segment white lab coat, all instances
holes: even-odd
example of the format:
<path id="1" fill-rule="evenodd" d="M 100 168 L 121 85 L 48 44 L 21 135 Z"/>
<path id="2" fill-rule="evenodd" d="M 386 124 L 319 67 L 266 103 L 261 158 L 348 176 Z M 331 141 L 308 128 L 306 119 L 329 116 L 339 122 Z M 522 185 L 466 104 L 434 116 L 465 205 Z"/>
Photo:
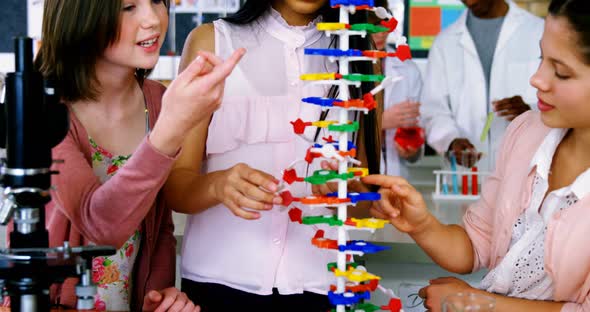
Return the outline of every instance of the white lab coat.
<path id="1" fill-rule="evenodd" d="M 413 97 L 418 102 L 422 84 L 421 76 L 418 66 L 411 60 L 407 60 L 403 62 L 396 58 L 385 58 L 384 71 L 385 75 L 395 77 L 400 76 L 404 78 L 384 90 L 384 108 L 385 110 L 392 106 Z M 388 175 L 402 176 L 409 179 L 406 161 L 400 158 L 394 144 L 394 137 L 396 129 L 386 129 L 383 136 L 384 140 L 382 145 L 383 149 L 381 165 L 381 172 Z"/>
<path id="2" fill-rule="evenodd" d="M 480 137 L 486 123 L 488 112 L 493 110 L 490 102 L 517 95 L 522 96 L 525 102 L 536 109 L 537 98 L 536 91 L 529 83 L 529 79 L 538 67 L 540 60 L 540 50 L 539 45 L 543 30 L 543 20 L 523 10 L 511 1 L 507 1 L 509 8 L 501 29 L 495 51 L 491 72 L 489 98 L 486 98 L 486 83 L 480 60 L 473 40 L 466 26 L 467 11 L 453 24 L 443 31 L 436 39 L 430 51 L 421 97 L 422 119 L 426 130 L 427 142 L 440 154 L 444 153 L 455 138 L 466 137 L 485 155 L 478 165 L 482 170 L 490 170 L 494 167 L 495 155 L 501 141 L 502 136 L 509 122 L 504 118 L 495 116 L 486 141 L 481 142 Z"/>

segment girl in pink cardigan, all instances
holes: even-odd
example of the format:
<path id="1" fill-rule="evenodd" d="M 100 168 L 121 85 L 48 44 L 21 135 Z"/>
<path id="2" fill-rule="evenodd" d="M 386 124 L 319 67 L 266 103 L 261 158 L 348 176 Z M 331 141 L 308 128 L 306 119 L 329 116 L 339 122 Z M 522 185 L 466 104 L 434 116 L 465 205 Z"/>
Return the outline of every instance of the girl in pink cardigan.
<path id="1" fill-rule="evenodd" d="M 160 190 L 166 179 L 187 133 L 198 123 L 209 116 L 220 104 L 225 79 L 243 54 L 244 50 L 236 51 L 226 63 L 209 55 L 198 56 L 166 90 L 162 85 L 145 79 L 148 70 L 156 65 L 168 26 L 168 1 L 154 0 L 119 0 L 99 1 L 77 0 L 45 0 L 43 26 L 43 44 L 36 64 L 44 76 L 55 81 L 63 101 L 69 106 L 71 126 L 67 137 L 53 150 L 53 157 L 64 161 L 63 165 L 55 166 L 60 173 L 53 177 L 53 201 L 47 206 L 47 223 L 52 247 L 68 239 L 72 245 L 111 245 L 118 249 L 114 256 L 95 258 L 93 262 L 93 281 L 99 286 L 95 306 L 97 310 L 199 311 L 186 295 L 175 288 L 175 243 L 170 209 L 160 195 Z M 67 280 L 52 290 L 52 303 L 75 307 L 74 280 Z"/>
<path id="2" fill-rule="evenodd" d="M 539 111 L 525 113 L 512 122 L 505 136 L 494 174 L 485 182 L 480 200 L 469 208 L 464 218 L 464 226 L 443 225 L 429 212 L 421 195 L 406 181 L 398 177 L 372 176 L 365 178 L 363 182 L 381 185 L 384 199 L 372 208 L 372 214 L 377 217 L 389 219 L 396 228 L 410 235 L 437 264 L 452 272 L 467 273 L 486 267 L 490 269 L 477 290 L 456 278 L 441 278 L 433 280 L 419 292 L 429 311 L 440 311 L 442 299 L 454 292 L 482 292 L 496 299 L 496 311 L 590 311 L 590 244 L 586 241 L 590 235 L 590 194 L 590 58 L 590 2 L 586 0 L 553 0 L 550 5 L 541 44 L 542 62 L 530 83 L 538 89 Z"/>

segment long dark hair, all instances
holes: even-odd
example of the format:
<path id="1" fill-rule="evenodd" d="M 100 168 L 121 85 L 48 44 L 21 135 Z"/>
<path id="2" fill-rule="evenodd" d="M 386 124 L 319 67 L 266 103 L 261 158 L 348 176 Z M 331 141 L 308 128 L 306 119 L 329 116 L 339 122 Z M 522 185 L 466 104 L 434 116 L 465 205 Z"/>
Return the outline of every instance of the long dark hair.
<path id="1" fill-rule="evenodd" d="M 354 140 L 359 143 L 361 137 L 367 161 L 367 165 L 370 173 L 379 173 L 380 169 L 380 133 L 378 118 L 380 118 L 380 114 L 373 110 L 366 115 L 362 114 L 356 114 L 354 118 L 360 121 L 361 131 Z M 251 23 L 258 19 L 268 10 L 271 5 L 271 0 L 247 0 L 243 7 L 236 13 L 223 19 L 230 23 L 238 25 L 243 25 Z M 338 22 L 339 18 L 338 10 L 330 7 L 328 0 L 323 7 L 319 10 L 318 15 L 322 16 L 324 22 Z M 369 35 L 362 39 L 360 36 L 350 36 L 350 49 L 354 49 L 367 50 L 372 48 Z M 352 62 L 350 66 L 350 73 L 374 74 L 372 62 Z M 360 88 L 350 87 L 350 94 L 352 98 L 362 98 L 362 95 L 370 91 L 375 85 L 370 82 L 363 82 Z M 360 23 L 364 23 L 368 20 L 366 11 L 359 11 L 350 17 L 350 24 Z M 336 97 L 338 93 L 338 87 L 333 86 L 328 93 L 327 97 Z M 330 46 L 336 48 L 339 46 L 335 35 Z M 328 112 L 324 112 L 320 117 L 321 121 L 326 118 Z M 316 141 L 319 135 L 319 129 L 316 135 Z"/>
<path id="2" fill-rule="evenodd" d="M 577 45 L 578 44 L 582 55 L 586 64 L 590 65 L 590 1 L 586 0 L 553 0 L 549 6 L 549 13 L 555 17 L 565 17 L 577 35 L 578 39 Z"/>

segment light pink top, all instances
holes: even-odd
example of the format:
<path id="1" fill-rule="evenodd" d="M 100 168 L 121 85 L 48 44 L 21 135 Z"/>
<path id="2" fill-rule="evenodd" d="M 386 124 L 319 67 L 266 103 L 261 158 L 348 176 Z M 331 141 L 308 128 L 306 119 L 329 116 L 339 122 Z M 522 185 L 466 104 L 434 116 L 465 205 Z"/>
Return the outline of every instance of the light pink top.
<path id="1" fill-rule="evenodd" d="M 484 267 L 492 269 L 499 265 L 508 252 L 512 235 L 512 228 L 519 217 L 531 203 L 533 181 L 537 171 L 535 167 L 529 166 L 538 148 L 543 142 L 551 130 L 542 123 L 538 112 L 528 112 L 519 117 L 510 124 L 498 155 L 495 173 L 484 182 L 481 199 L 469 208 L 464 218 L 465 227 L 473 244 L 475 256 L 474 271 Z M 590 196 L 586 196 L 566 209 L 555 212 L 547 224 L 544 246 L 544 269 L 553 282 L 553 300 L 568 302 L 561 311 L 590 311 L 590 246 L 587 242 L 587 237 L 590 237 L 590 221 L 587 216 L 590 205 Z"/>
<path id="2" fill-rule="evenodd" d="M 245 47 L 248 52 L 226 82 L 224 99 L 220 109 L 216 111 L 209 127 L 205 171 L 210 172 L 229 168 L 241 162 L 280 178 L 282 170 L 298 159 L 303 159 L 310 143 L 295 135 L 289 122 L 300 118 L 306 121 L 317 121 L 321 112 L 320 108 L 300 102 L 303 96 L 326 96 L 329 87 L 305 85 L 299 78 L 302 73 L 334 71 L 336 67 L 324 58 L 317 56 L 304 56 L 304 48 L 328 47 L 330 39 L 314 28 L 316 21 L 305 27 L 290 27 L 276 11 L 270 10 L 255 22 L 245 26 L 236 26 L 220 20 L 215 22 L 216 53 L 226 59 L 236 48 Z M 219 205 L 188 219 L 182 249 L 182 276 L 195 281 L 218 283 L 255 294 L 267 295 L 272 293 L 272 287 L 277 288 L 281 294 L 293 294 L 308 291 L 324 294 L 333 280 L 326 268 L 327 263 L 335 261 L 335 253 L 317 249 L 310 244 L 317 228 L 290 222 L 287 212 L 283 207 L 275 206 L 271 211 L 263 212 L 260 220 L 250 221 L 235 217 L 227 207 Z M 294 196 L 310 194 L 310 188 L 305 185 L 289 186 Z M 320 209 L 311 210 L 304 206 L 298 206 L 305 214 L 332 214 L 330 210 Z M 327 237 L 336 238 L 336 232 L 332 229 L 323 227 Z M 306 175 L 306 165 L 296 167 L 300 176 Z M 305 133 L 308 138 L 313 138 L 315 127 Z M 309 167 L 309 174 L 318 167 Z"/>

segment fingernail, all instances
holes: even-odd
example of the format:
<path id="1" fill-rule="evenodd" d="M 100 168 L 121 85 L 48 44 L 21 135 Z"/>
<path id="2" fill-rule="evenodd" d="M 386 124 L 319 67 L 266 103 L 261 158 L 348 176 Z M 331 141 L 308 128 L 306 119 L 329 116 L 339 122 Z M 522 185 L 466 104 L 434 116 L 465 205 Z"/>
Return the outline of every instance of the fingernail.
<path id="1" fill-rule="evenodd" d="M 265 203 L 264 208 L 267 210 L 271 210 L 273 206 L 274 205 L 266 204 Z"/>
<path id="2" fill-rule="evenodd" d="M 275 183 L 272 183 L 268 184 L 266 188 L 268 188 L 266 189 L 272 192 L 276 192 L 278 187 Z"/>
<path id="3" fill-rule="evenodd" d="M 278 205 L 279 204 L 283 203 L 282 202 L 282 198 L 280 197 L 276 197 L 274 198 L 273 199 L 273 203 Z"/>

